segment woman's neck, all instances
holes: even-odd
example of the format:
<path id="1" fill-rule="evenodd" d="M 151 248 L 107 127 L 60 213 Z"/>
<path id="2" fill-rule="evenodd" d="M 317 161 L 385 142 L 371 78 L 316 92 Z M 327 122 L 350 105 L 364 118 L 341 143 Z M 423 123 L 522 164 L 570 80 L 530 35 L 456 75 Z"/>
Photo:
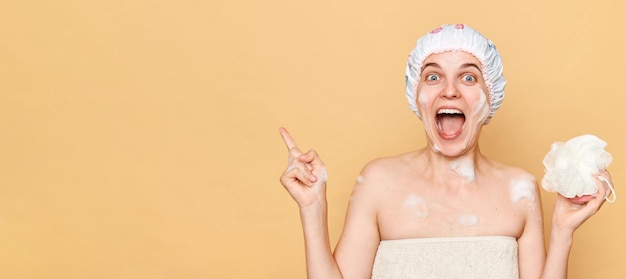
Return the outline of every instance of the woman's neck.
<path id="1" fill-rule="evenodd" d="M 476 179 L 476 174 L 485 158 L 480 152 L 477 145 L 456 156 L 447 156 L 430 148 L 425 148 L 424 153 L 426 163 L 426 167 L 432 174 L 434 179 L 444 181 L 448 181 L 455 178 L 460 178 L 470 183 L 474 182 Z"/>

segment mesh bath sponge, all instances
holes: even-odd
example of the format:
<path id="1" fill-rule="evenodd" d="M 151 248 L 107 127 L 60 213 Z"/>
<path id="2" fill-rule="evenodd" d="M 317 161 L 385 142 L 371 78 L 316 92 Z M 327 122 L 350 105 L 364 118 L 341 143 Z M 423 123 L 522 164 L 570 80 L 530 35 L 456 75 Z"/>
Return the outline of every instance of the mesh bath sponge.
<path id="1" fill-rule="evenodd" d="M 588 195 L 595 196 L 598 191 L 597 185 L 594 176 L 599 175 L 600 171 L 604 171 L 612 161 L 612 156 L 604 150 L 607 144 L 596 136 L 587 134 L 573 138 L 564 143 L 560 142 L 553 143 L 550 150 L 544 158 L 543 163 L 545 169 L 545 173 L 541 183 L 544 189 L 551 192 L 557 192 L 567 198 L 571 198 L 580 197 Z M 609 186 L 615 199 L 615 194 L 613 188 L 604 177 L 598 176 L 598 178 L 605 181 Z"/>
<path id="2" fill-rule="evenodd" d="M 503 75 L 503 67 L 501 57 L 494 44 L 474 29 L 464 24 L 456 24 L 454 25 L 443 25 L 434 29 L 422 37 L 417 41 L 416 46 L 409 55 L 406 68 L 406 94 L 410 107 L 418 117 L 421 117 L 416 101 L 417 93 L 416 91 L 423 62 L 429 55 L 453 51 L 461 51 L 469 53 L 475 56 L 482 64 L 482 74 L 488 88 L 490 97 L 489 103 L 491 106 L 490 114 L 484 123 L 489 123 L 491 119 L 501 105 L 504 97 L 504 89 L 506 81 Z"/>

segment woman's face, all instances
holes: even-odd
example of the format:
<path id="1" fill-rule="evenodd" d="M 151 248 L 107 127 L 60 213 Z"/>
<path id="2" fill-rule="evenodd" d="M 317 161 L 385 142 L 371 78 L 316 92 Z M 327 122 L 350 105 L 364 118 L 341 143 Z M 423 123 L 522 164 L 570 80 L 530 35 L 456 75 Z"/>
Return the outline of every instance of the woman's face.
<path id="1" fill-rule="evenodd" d="M 419 108 L 430 145 L 433 150 L 447 156 L 456 156 L 460 155 L 477 144 L 480 130 L 490 111 L 490 105 L 488 101 L 488 91 L 481 70 L 483 65 L 472 55 L 466 52 L 457 51 L 431 55 L 424 60 L 417 89 L 417 104 Z"/>

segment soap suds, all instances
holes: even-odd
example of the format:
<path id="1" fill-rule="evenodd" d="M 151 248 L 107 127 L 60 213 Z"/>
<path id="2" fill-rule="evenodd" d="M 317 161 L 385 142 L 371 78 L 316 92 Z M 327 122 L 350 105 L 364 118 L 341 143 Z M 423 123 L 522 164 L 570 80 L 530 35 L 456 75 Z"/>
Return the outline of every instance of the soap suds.
<path id="1" fill-rule="evenodd" d="M 318 178 L 319 182 L 322 183 L 326 183 L 328 179 L 328 175 L 325 167 L 321 167 L 320 170 L 320 174 Z"/>
<path id="2" fill-rule="evenodd" d="M 484 121 L 487 117 L 489 113 L 489 107 L 487 102 L 486 95 L 482 89 L 480 92 L 480 97 L 478 101 L 473 108 L 474 112 L 473 114 L 479 116 L 479 118 L 478 118 L 480 122 Z"/>
<path id="3" fill-rule="evenodd" d="M 450 166 L 459 176 L 463 177 L 470 182 L 473 182 L 475 179 L 475 174 L 473 162 L 470 157 L 465 157 L 467 158 L 461 158 L 451 163 Z"/>
<path id="4" fill-rule="evenodd" d="M 409 195 L 404 201 L 402 205 L 406 209 L 410 210 L 414 212 L 416 216 L 420 218 L 425 217 L 428 215 L 428 210 L 426 204 L 426 203 L 423 199 L 416 195 Z"/>
<path id="5" fill-rule="evenodd" d="M 433 145 L 433 151 L 436 153 L 440 153 L 440 149 L 438 145 L 435 143 Z"/>
<path id="6" fill-rule="evenodd" d="M 469 226 L 477 225 L 479 220 L 477 215 L 472 214 L 464 214 L 459 216 L 459 224 Z"/>
<path id="7" fill-rule="evenodd" d="M 357 185 L 358 184 L 363 183 L 364 179 L 361 175 L 359 175 L 356 180 Z"/>
<path id="8" fill-rule="evenodd" d="M 511 197 L 514 202 L 517 202 L 526 199 L 533 201 L 535 200 L 535 196 L 534 191 L 535 185 L 532 179 L 526 178 L 521 178 L 519 179 L 513 179 L 510 184 L 511 190 Z"/>
<path id="9" fill-rule="evenodd" d="M 423 105 L 425 105 L 427 103 L 428 99 L 426 95 L 427 94 L 422 94 L 418 93 L 418 101 Z"/>

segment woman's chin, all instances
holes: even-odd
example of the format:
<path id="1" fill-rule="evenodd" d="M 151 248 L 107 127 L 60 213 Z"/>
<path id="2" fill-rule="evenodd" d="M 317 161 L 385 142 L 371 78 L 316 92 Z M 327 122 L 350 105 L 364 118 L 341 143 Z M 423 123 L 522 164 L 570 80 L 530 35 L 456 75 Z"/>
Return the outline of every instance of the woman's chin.
<path id="1" fill-rule="evenodd" d="M 581 205 L 585 204 L 594 198 L 592 195 L 585 195 L 581 196 L 577 196 L 572 198 L 568 198 L 571 202 L 577 204 Z"/>

